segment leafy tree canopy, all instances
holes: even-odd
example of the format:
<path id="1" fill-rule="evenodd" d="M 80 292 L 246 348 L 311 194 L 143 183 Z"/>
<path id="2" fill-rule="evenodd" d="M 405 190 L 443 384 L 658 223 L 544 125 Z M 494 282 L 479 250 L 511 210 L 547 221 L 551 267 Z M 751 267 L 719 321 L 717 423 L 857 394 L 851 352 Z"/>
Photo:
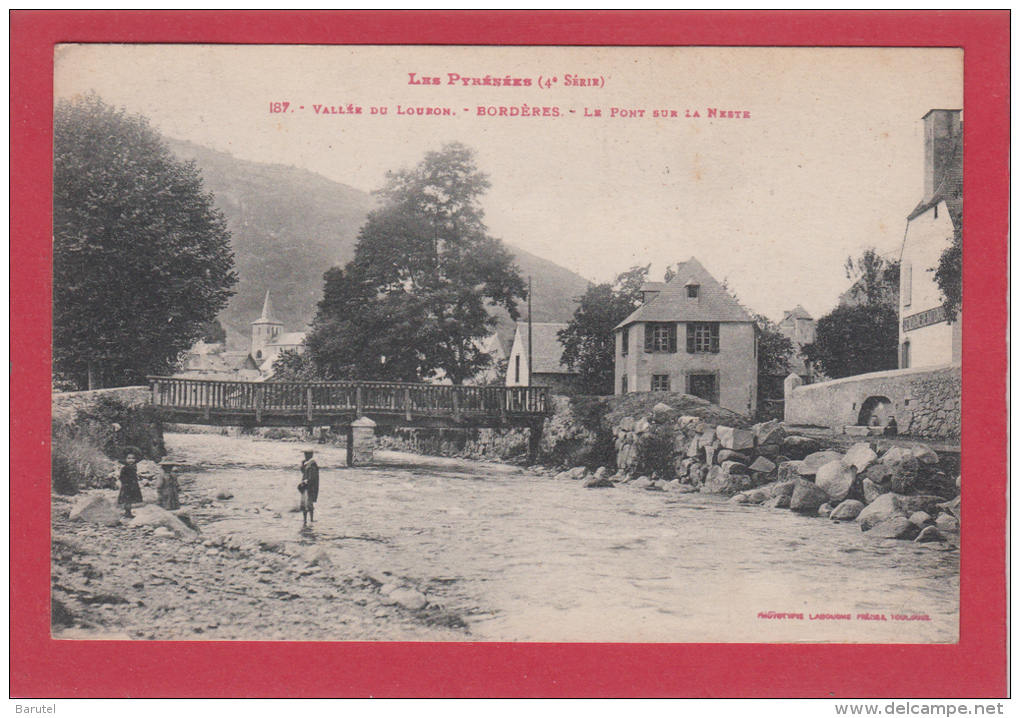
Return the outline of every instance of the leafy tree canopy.
<path id="1" fill-rule="evenodd" d="M 884 302 L 872 304 L 841 305 L 818 320 L 816 327 L 816 341 L 801 348 L 801 353 L 806 359 L 814 363 L 830 378 L 835 379 L 866 373 L 895 369 L 898 365 L 898 311 Z"/>
<path id="2" fill-rule="evenodd" d="M 360 232 L 354 258 L 346 267 L 330 269 L 325 275 L 324 296 L 306 343 L 312 363 L 324 379 L 380 379 L 412 381 L 444 376 L 459 384 L 486 368 L 491 358 L 479 348 L 478 341 L 493 331 L 496 321 L 489 309 L 501 305 L 515 320 L 518 316 L 517 301 L 526 298 L 525 286 L 509 251 L 487 233 L 479 200 L 490 185 L 487 176 L 476 168 L 473 151 L 455 142 L 436 152 L 429 152 L 417 167 L 389 173 L 384 187 L 375 193 L 383 199 L 383 207 L 372 212 Z"/>
<path id="3" fill-rule="evenodd" d="M 236 280 L 226 221 L 203 189 L 200 175 L 194 164 L 179 161 L 144 117 L 113 108 L 93 94 L 57 103 L 54 114 L 54 225 L 53 364 L 56 377 L 80 387 L 142 383 L 146 374 L 165 373 L 225 306 Z"/>
<path id="4" fill-rule="evenodd" d="M 884 258 L 873 248 L 868 248 L 856 259 L 848 257 L 845 264 L 846 275 L 853 283 L 845 296 L 849 303 L 870 304 L 885 303 L 898 310 L 900 263 Z"/>
<path id="5" fill-rule="evenodd" d="M 937 266 L 932 270 L 935 274 L 935 280 L 942 295 L 948 323 L 954 323 L 962 305 L 962 231 L 958 226 L 954 231 L 952 243 L 941 254 Z"/>
<path id="6" fill-rule="evenodd" d="M 621 274 L 611 283 L 592 285 L 578 301 L 578 306 L 567 328 L 557 333 L 564 348 L 561 361 L 578 373 L 578 388 L 581 392 L 595 395 L 610 394 L 614 393 L 615 327 L 635 310 L 641 303 L 641 286 L 645 283 L 650 266 L 633 268 Z"/>

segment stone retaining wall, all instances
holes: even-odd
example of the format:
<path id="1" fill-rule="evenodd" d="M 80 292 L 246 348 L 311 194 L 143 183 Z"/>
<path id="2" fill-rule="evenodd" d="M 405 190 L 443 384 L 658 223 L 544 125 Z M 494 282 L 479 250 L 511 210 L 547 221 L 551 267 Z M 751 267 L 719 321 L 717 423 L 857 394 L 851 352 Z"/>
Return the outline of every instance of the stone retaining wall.
<path id="1" fill-rule="evenodd" d="M 826 382 L 801 386 L 792 375 L 787 380 L 785 395 L 785 422 L 791 425 L 808 425 L 828 427 L 838 431 L 862 423 L 861 410 L 872 396 L 889 400 L 889 413 L 895 420 L 898 433 L 930 439 L 960 439 L 961 368 L 959 364 L 872 373 Z"/>

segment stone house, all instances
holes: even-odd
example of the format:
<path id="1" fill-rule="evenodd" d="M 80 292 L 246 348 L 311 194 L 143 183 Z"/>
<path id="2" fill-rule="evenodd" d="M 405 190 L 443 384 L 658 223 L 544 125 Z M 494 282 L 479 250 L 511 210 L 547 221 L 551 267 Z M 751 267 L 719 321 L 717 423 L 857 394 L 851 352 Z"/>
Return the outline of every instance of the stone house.
<path id="1" fill-rule="evenodd" d="M 790 372 L 798 375 L 808 384 L 812 376 L 812 369 L 800 353 L 802 347 L 815 341 L 816 337 L 816 322 L 803 306 L 799 305 L 792 310 L 785 312 L 783 318 L 777 325 L 778 331 L 790 340 L 793 346 L 793 353 L 789 358 Z"/>
<path id="2" fill-rule="evenodd" d="M 529 366 L 528 335 L 528 322 L 517 322 L 514 338 L 508 360 L 506 383 L 506 387 L 525 386 L 550 387 L 554 393 L 571 393 L 576 388 L 577 372 L 572 371 L 561 361 L 563 347 L 559 340 L 558 332 L 567 328 L 567 323 L 532 323 L 531 332 L 533 347 L 530 353 L 534 367 Z"/>
<path id="3" fill-rule="evenodd" d="M 955 231 L 962 227 L 963 125 L 962 110 L 933 109 L 924 116 L 924 197 L 909 215 L 901 252 L 899 309 L 900 323 L 899 342 L 900 350 L 899 365 L 900 369 L 960 363 L 962 354 L 962 312 L 951 325 L 947 323 L 940 292 L 931 270 L 937 267 L 942 251 L 951 244 Z"/>
<path id="4" fill-rule="evenodd" d="M 678 267 L 677 273 L 669 282 L 644 284 L 642 305 L 616 327 L 615 393 L 658 391 L 682 392 L 702 398 L 738 413 L 748 415 L 754 412 L 757 399 L 757 348 L 758 328 L 753 318 L 708 272 L 695 257 Z"/>

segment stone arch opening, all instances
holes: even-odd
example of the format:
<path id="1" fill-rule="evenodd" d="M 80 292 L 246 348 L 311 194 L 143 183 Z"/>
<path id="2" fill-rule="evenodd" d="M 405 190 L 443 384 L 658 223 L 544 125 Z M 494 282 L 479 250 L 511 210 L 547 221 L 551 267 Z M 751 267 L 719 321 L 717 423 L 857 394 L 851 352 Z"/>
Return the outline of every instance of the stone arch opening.
<path id="1" fill-rule="evenodd" d="M 860 410 L 857 425 L 862 426 L 887 427 L 894 418 L 894 407 L 890 399 L 885 396 L 870 396 L 863 403 Z"/>

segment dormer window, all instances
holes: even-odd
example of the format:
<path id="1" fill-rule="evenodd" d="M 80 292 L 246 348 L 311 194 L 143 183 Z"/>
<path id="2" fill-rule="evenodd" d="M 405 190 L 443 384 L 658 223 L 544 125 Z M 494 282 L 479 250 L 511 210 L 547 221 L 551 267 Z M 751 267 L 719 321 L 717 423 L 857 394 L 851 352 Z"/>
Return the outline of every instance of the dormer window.
<path id="1" fill-rule="evenodd" d="M 698 299 L 700 292 L 700 285 L 696 284 L 687 284 L 686 289 L 687 299 Z"/>

